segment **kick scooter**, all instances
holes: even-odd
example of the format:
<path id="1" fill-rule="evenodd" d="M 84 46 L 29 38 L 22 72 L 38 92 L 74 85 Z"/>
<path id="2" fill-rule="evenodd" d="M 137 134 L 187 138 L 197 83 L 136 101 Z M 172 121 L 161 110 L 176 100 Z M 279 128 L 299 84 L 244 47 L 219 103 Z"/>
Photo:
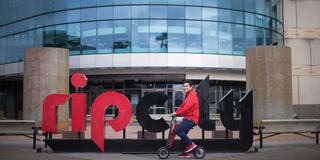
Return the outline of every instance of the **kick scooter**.
<path id="1" fill-rule="evenodd" d="M 169 133 L 168 138 L 166 142 L 166 146 L 160 147 L 158 150 L 158 157 L 161 159 L 166 159 L 168 158 L 170 153 L 168 152 L 172 151 L 173 146 L 175 139 L 176 134 L 175 132 L 175 128 L 178 124 L 177 123 L 176 116 L 172 116 L 171 119 Z M 205 157 L 206 152 L 204 148 L 200 146 L 197 146 L 196 148 L 191 151 L 196 159 L 201 159 Z"/>

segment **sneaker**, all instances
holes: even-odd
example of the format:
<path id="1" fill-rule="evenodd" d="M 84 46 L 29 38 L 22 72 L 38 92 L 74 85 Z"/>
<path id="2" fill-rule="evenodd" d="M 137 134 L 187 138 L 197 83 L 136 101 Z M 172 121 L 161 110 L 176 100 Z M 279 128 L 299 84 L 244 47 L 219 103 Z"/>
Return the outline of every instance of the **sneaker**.
<path id="1" fill-rule="evenodd" d="M 189 147 L 188 145 L 184 153 L 189 153 L 190 152 L 198 146 L 193 142 L 192 143 Z"/>
<path id="2" fill-rule="evenodd" d="M 178 157 L 181 158 L 191 158 L 193 156 L 189 153 L 181 153 L 183 154 L 179 154 Z"/>

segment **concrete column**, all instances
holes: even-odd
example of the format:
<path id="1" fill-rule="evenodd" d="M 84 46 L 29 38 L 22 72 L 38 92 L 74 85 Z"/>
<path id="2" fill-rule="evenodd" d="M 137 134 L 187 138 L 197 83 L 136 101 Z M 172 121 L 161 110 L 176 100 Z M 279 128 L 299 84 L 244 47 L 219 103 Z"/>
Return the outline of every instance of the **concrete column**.
<path id="1" fill-rule="evenodd" d="M 42 114 L 42 104 L 44 99 L 47 95 L 56 93 L 63 94 L 69 94 L 69 52 L 67 49 L 57 48 L 48 48 L 44 47 L 42 48 L 30 48 L 25 50 L 23 86 L 23 119 L 36 120 L 38 126 L 41 126 Z M 61 131 L 67 129 L 69 125 L 68 123 L 69 119 L 69 111 L 68 102 L 64 105 L 58 107 L 58 130 Z"/>
<path id="2" fill-rule="evenodd" d="M 293 111 L 292 110 L 292 90 L 291 67 L 291 50 L 289 47 L 267 46 L 263 46 L 255 48 L 250 48 L 246 50 L 246 83 L 247 89 L 254 89 L 254 125 L 258 125 L 261 119 L 285 119 L 292 118 Z"/>

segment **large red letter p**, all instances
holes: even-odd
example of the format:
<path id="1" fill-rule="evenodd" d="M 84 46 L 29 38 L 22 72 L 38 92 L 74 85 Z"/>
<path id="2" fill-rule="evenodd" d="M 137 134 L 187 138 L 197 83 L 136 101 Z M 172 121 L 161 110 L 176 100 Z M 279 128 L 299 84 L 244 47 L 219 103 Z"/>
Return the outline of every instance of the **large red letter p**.
<path id="1" fill-rule="evenodd" d="M 107 123 L 117 132 L 123 130 L 127 125 L 131 119 L 132 114 L 132 110 L 130 101 L 123 95 L 119 93 L 111 91 L 110 92 L 106 92 L 98 96 L 93 103 L 91 110 L 91 137 L 94 142 L 99 148 L 102 151 L 104 151 L 104 138 L 105 132 L 104 128 L 105 128 L 104 124 L 105 116 L 105 110 L 111 105 L 113 105 L 117 107 L 119 112 L 118 116 L 113 120 L 108 120 Z"/>

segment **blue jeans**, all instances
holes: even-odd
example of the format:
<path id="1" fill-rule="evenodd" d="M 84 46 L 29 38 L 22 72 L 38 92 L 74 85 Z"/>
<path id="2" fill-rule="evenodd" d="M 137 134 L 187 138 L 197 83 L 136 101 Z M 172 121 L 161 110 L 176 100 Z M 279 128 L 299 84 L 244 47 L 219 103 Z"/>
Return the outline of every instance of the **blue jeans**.
<path id="1" fill-rule="evenodd" d="M 187 135 L 191 128 L 192 130 L 193 126 L 195 126 L 194 122 L 190 120 L 186 119 L 183 119 L 183 120 L 175 129 L 176 134 L 178 135 L 186 146 L 188 146 L 192 144 L 192 142 L 188 137 Z"/>

